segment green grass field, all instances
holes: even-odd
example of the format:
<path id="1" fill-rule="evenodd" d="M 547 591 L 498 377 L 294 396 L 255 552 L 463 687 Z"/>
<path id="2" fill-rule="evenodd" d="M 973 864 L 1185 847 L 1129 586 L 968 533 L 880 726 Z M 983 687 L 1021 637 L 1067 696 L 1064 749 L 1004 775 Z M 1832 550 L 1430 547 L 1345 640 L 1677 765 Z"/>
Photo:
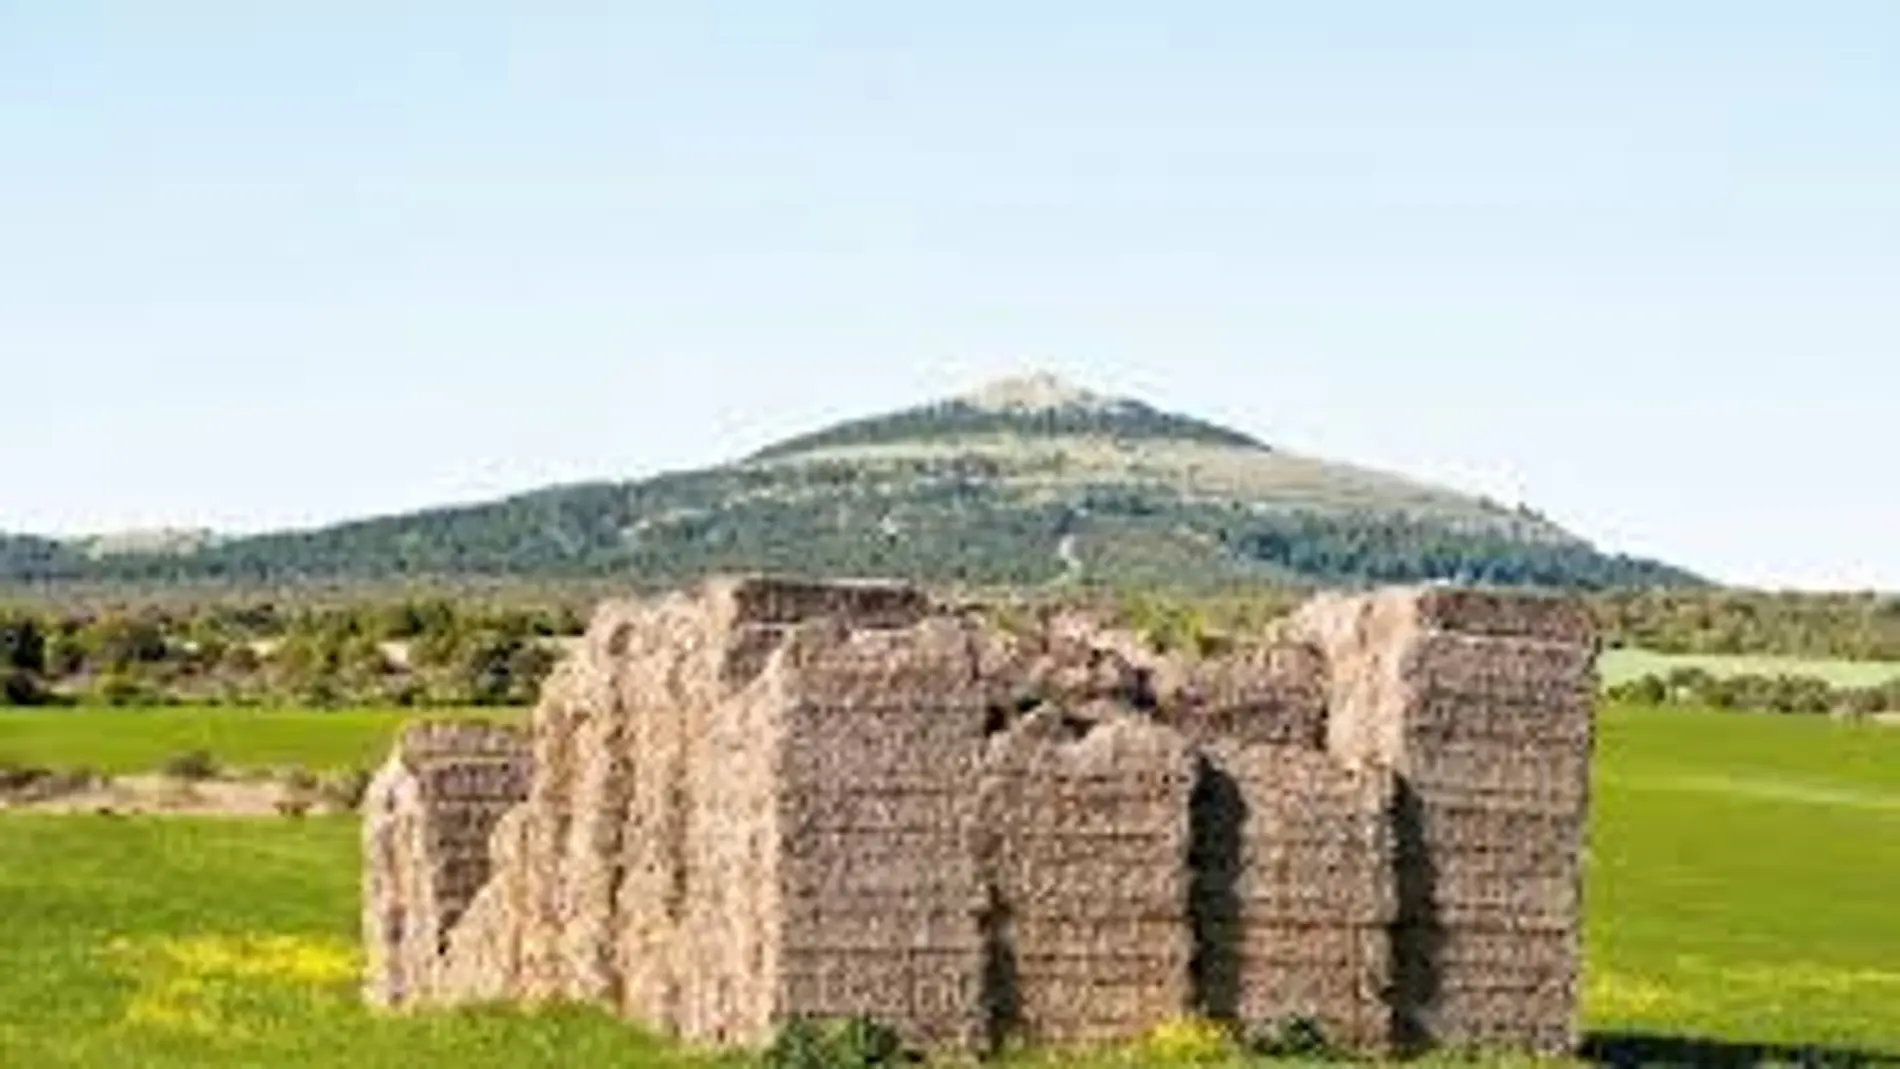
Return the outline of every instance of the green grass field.
<path id="1" fill-rule="evenodd" d="M 1613 685 L 1646 675 L 1664 675 L 1677 668 L 1698 668 L 1718 677 L 1740 675 L 1818 677 L 1835 687 L 1873 687 L 1900 677 L 1900 661 L 1863 661 L 1764 656 L 1677 654 L 1666 654 L 1638 649 L 1605 650 L 1599 661 L 1599 669 L 1604 683 Z"/>
<path id="2" fill-rule="evenodd" d="M 36 1065 L 521 1066 L 706 1064 L 710 1059 L 664 1046 L 592 1012 L 449 1014 L 391 1020 L 366 1013 L 357 1003 L 357 831 L 351 818 L 255 821 L 14 815 L 0 816 L 0 1064 Z M 1587 1025 L 1597 1032 L 1847 1048 L 1900 1057 L 1900 730 L 1806 718 L 1624 709 L 1603 717 L 1589 881 Z M 107 765 L 104 754 L 74 754 L 89 764 Z"/>
<path id="3" fill-rule="evenodd" d="M 491 709 L 468 713 L 380 709 L 288 710 L 212 707 L 150 708 L 79 708 L 0 709 L 0 764 L 67 769 L 81 767 L 112 774 L 154 771 L 175 755 L 201 749 L 210 753 L 222 768 L 280 768 L 297 764 L 316 772 L 375 767 L 387 756 L 396 728 L 419 715 L 477 715 L 519 718 L 525 711 Z"/>
<path id="4" fill-rule="evenodd" d="M 1814 718 L 1672 710 L 1614 710 L 1605 715 L 1600 736 L 1588 902 L 1588 1020 L 1593 1029 L 1683 1032 L 1720 1038 L 1876 1048 L 1900 1056 L 1900 729 Z"/>

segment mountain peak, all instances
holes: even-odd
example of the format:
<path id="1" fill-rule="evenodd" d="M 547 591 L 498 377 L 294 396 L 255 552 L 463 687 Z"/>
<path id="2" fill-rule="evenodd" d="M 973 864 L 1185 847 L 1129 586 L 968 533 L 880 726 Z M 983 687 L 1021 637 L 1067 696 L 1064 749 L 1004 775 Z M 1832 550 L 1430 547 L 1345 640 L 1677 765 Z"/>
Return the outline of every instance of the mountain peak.
<path id="1" fill-rule="evenodd" d="M 1127 402 L 1100 394 L 1069 382 L 1050 372 L 1035 373 L 998 379 L 957 399 L 975 408 L 995 412 L 1026 412 L 1060 410 L 1077 410 L 1105 412 L 1127 407 Z"/>
<path id="2" fill-rule="evenodd" d="M 748 458 L 754 461 L 776 461 L 792 457 L 835 456 L 840 449 L 860 453 L 866 448 L 919 447 L 940 451 L 952 442 L 970 448 L 981 442 L 1065 439 L 1188 443 L 1260 452 L 1270 448 L 1244 433 L 1183 415 L 1167 412 L 1135 399 L 1105 395 L 1073 384 L 1045 371 L 997 380 L 976 390 L 898 412 L 851 421 L 774 444 Z"/>

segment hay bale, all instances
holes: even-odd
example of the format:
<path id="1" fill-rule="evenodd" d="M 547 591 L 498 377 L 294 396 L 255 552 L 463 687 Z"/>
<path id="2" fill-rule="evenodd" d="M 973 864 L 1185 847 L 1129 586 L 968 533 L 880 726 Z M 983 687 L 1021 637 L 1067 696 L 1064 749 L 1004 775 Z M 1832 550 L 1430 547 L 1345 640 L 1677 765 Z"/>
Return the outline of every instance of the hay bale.
<path id="1" fill-rule="evenodd" d="M 1415 604 L 1421 629 L 1474 636 L 1535 639 L 1569 647 L 1594 648 L 1598 629 L 1587 605 L 1578 599 L 1459 587 L 1435 587 L 1406 592 L 1401 596 Z"/>
<path id="2" fill-rule="evenodd" d="M 978 636 L 966 622 L 938 619 L 899 633 L 805 629 L 788 648 L 781 695 L 782 743 L 776 755 L 778 849 L 779 1015 L 876 1016 L 916 1044 L 972 1049 L 985 1040 L 984 942 L 978 923 L 985 896 L 971 847 L 975 780 L 982 755 L 990 697 L 978 672 Z"/>
<path id="3" fill-rule="evenodd" d="M 1310 643 L 1279 641 L 1241 649 L 1217 658 L 1191 662 L 1166 673 L 1172 682 L 1160 699 L 1161 717 L 1197 743 L 1291 746 L 1316 750 L 1325 747 L 1328 688 L 1327 664 L 1319 649 Z"/>
<path id="4" fill-rule="evenodd" d="M 395 752 L 373 778 L 364 798 L 365 877 L 363 926 L 367 960 L 366 997 L 374 1005 L 393 1008 L 440 997 L 444 981 L 444 958 L 451 932 L 488 881 L 492 865 L 488 840 L 505 814 L 528 794 L 530 757 L 525 736 L 515 728 L 479 721 L 413 724 L 400 735 Z"/>
<path id="5" fill-rule="evenodd" d="M 834 619 L 853 629 L 890 629 L 907 627 L 924 618 L 933 609 L 926 593 L 904 584 L 878 581 L 844 581 L 812 582 L 773 578 L 753 577 L 738 579 L 713 580 L 703 588 L 706 600 L 728 604 L 731 624 L 788 625 L 819 618 Z"/>
<path id="6" fill-rule="evenodd" d="M 1192 1008 L 1191 929 L 1188 916 L 1189 800 L 1197 770 L 1187 742 L 1180 734 L 1126 710 L 1080 718 L 1066 709 L 1044 706 L 989 742 L 979 805 L 980 855 L 990 886 L 992 1028 L 1031 1040 L 1059 1044 L 1090 1043 L 1135 1036 Z"/>
<path id="7" fill-rule="evenodd" d="M 1284 746 L 1219 743 L 1207 747 L 1194 802 L 1196 836 L 1194 901 L 1198 948 L 1195 973 L 1201 1010 L 1212 1018 L 1250 1024 L 1302 1017 L 1320 1022 L 1331 1039 L 1349 1048 L 1377 1052 L 1389 1046 L 1391 1013 L 1385 998 L 1393 980 L 1389 929 L 1396 916 L 1395 849 L 1390 818 L 1396 780 L 1387 769 L 1346 769 L 1324 753 Z"/>
<path id="8" fill-rule="evenodd" d="M 1389 766 L 1402 777 L 1396 807 L 1398 918 L 1393 932 L 1394 1026 L 1402 1047 L 1496 1045 L 1544 1053 L 1568 1052 L 1576 1042 L 1582 850 L 1594 732 L 1595 642 L 1587 612 L 1569 600 L 1435 589 L 1317 600 L 1299 613 L 1298 628 L 1325 650 L 1332 667 L 1328 747 L 1347 764 Z"/>

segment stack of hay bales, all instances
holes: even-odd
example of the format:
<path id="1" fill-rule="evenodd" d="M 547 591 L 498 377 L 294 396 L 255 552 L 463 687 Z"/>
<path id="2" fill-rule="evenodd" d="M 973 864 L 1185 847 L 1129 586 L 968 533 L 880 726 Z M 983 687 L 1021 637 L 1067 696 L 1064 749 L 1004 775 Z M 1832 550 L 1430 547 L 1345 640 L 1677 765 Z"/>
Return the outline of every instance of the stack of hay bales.
<path id="1" fill-rule="evenodd" d="M 1593 732 L 1594 630 L 1586 611 L 1573 602 L 1436 588 L 1316 602 L 1301 612 L 1301 625 L 1329 654 L 1334 680 L 1328 738 L 1336 755 L 1353 765 L 1382 764 L 1402 777 L 1394 818 L 1399 916 L 1394 931 L 1394 1025 L 1400 1046 L 1501 1047 L 1559 1054 L 1574 1048 L 1579 990 L 1581 858 Z"/>
<path id="2" fill-rule="evenodd" d="M 1196 764 L 1180 734 L 1108 703 L 1079 711 L 1045 705 L 994 737 L 988 750 L 981 793 L 981 858 L 991 883 L 991 993 L 994 1029 L 1002 1035 L 1055 1044 L 1092 1043 L 1137 1035 L 1192 1008 L 1188 911 L 1189 800 Z"/>
<path id="3" fill-rule="evenodd" d="M 885 633 L 909 633 L 928 605 L 917 592 L 893 585 L 722 581 L 630 614 L 600 648 L 600 671 L 619 725 L 619 793 L 604 799 L 618 838 L 575 843 L 578 851 L 607 849 L 614 860 L 612 930 L 602 934 L 568 923 L 568 961 L 601 944 L 612 948 L 609 973 L 618 986 L 598 994 L 630 1016 L 662 1024 L 690 1040 L 725 1043 L 759 1041 L 784 1015 L 807 1012 L 787 996 L 785 975 L 797 964 L 792 951 L 802 930 L 790 893 L 791 833 L 796 827 L 794 742 L 827 745 L 800 717 L 825 710 L 824 657 L 851 637 L 873 644 Z M 895 678 L 883 675 L 855 690 L 859 696 L 884 694 Z M 852 726 L 857 707 L 848 703 L 825 722 Z M 972 677 L 967 654 L 952 660 L 961 678 Z M 882 651 L 873 661 L 886 668 L 886 653 L 901 661 L 907 650 Z"/>
<path id="4" fill-rule="evenodd" d="M 626 618 L 617 634 L 607 635 L 601 687 L 621 720 L 620 759 L 627 771 L 626 790 L 616 801 L 619 841 L 612 857 L 617 866 L 609 896 L 613 929 L 603 937 L 618 980 L 617 998 L 608 999 L 630 1017 L 651 1021 L 695 1039 L 710 1038 L 736 1025 L 713 1017 L 700 989 L 689 915 L 696 897 L 753 894 L 755 884 L 727 889 L 702 883 L 693 869 L 703 829 L 694 812 L 708 793 L 728 786 L 720 781 L 702 782 L 697 775 L 704 758 L 695 753 L 695 736 L 713 724 L 731 689 L 724 676 L 725 636 L 735 613 L 728 592 L 718 589 L 699 599 L 675 595 Z M 750 753 L 738 752 L 732 789 L 741 805 L 751 786 Z M 575 952 L 584 952 L 587 937 L 578 931 L 569 937 Z"/>
<path id="5" fill-rule="evenodd" d="M 400 735 L 394 753 L 373 778 L 364 798 L 364 835 L 370 862 L 364 871 L 364 922 L 370 959 L 366 997 L 372 1004 L 393 1007 L 434 998 L 444 985 L 444 956 L 451 932 L 488 881 L 492 867 L 489 840 L 499 821 L 528 794 L 530 766 L 526 737 L 515 728 L 476 721 L 413 724 Z"/>
<path id="6" fill-rule="evenodd" d="M 730 1042 L 759 1040 L 784 1009 L 777 973 L 781 927 L 778 824 L 787 711 L 793 707 L 780 650 L 799 636 L 875 635 L 879 627 L 916 622 L 924 602 L 914 591 L 880 584 L 822 585 L 731 581 L 645 603 L 608 603 L 597 613 L 585 639 L 548 680 L 521 763 L 534 769 L 531 787 L 523 774 L 518 808 L 489 825 L 483 857 L 497 869 L 459 925 L 452 915 L 439 926 L 448 952 L 415 998 L 441 1004 L 502 997 L 599 1002 L 699 1041 Z M 379 925 L 366 922 L 374 987 L 407 986 L 401 964 L 375 949 L 390 944 Z M 439 857 L 393 866 L 377 843 L 385 834 L 368 839 L 371 879 L 393 887 L 391 874 L 445 864 Z M 966 681 L 973 674 L 966 655 L 956 667 Z M 443 874 L 453 884 L 469 872 Z"/>
<path id="7" fill-rule="evenodd" d="M 365 926 L 372 1000 L 387 1007 L 499 998 L 591 1001 L 700 1042 L 757 1043 L 787 1017 L 873 1016 L 926 1048 L 974 1050 L 1011 1038 L 1065 1044 L 1127 1038 L 1194 1008 L 1234 1021 L 1316 1018 L 1339 1043 L 1368 1051 L 1446 1043 L 1560 1051 L 1574 1040 L 1580 847 L 1589 755 L 1592 645 L 1587 618 L 1568 604 L 1436 590 L 1323 600 L 1305 610 L 1285 639 L 1208 662 L 1167 661 L 1073 619 L 1056 618 L 1038 635 L 1011 637 L 899 586 L 745 580 L 643 603 L 609 603 L 545 687 L 531 737 L 485 725 L 410 731 L 369 792 Z"/>
<path id="8" fill-rule="evenodd" d="M 915 1042 L 938 1048 L 975 1049 L 987 1039 L 983 991 L 984 941 L 979 926 L 985 890 L 969 845 L 989 699 L 977 666 L 976 633 L 953 621 L 937 619 L 904 631 L 804 629 L 787 645 L 778 703 L 782 736 L 775 771 L 777 794 L 770 848 L 777 850 L 777 1009 L 780 1015 L 826 1017 L 871 1016 L 887 1022 Z"/>
<path id="9" fill-rule="evenodd" d="M 1329 675 L 1322 651 L 1309 642 L 1284 637 L 1225 656 L 1178 666 L 1170 674 L 1179 681 L 1164 701 L 1160 715 L 1179 726 L 1197 746 L 1203 760 L 1193 800 L 1196 955 L 1194 974 L 1200 1009 L 1216 1020 L 1266 1022 L 1303 1018 L 1318 1022 L 1335 1042 L 1354 1049 L 1383 1050 L 1389 1043 L 1390 1013 L 1385 1000 L 1391 981 L 1390 927 L 1396 911 L 1390 810 L 1395 781 L 1387 769 L 1349 769 L 1325 752 Z"/>
<path id="10" fill-rule="evenodd" d="M 1251 1023 L 1306 1019 L 1320 1023 L 1329 1039 L 1348 1049 L 1382 1051 L 1390 1045 L 1391 1014 L 1387 999 L 1393 976 L 1391 928 L 1396 915 L 1394 848 L 1390 817 L 1395 779 L 1382 768 L 1346 769 L 1318 751 L 1255 745 L 1211 750 L 1195 799 L 1197 839 L 1195 912 L 1200 934 L 1196 977 L 1204 1010 L 1213 1018 Z"/>

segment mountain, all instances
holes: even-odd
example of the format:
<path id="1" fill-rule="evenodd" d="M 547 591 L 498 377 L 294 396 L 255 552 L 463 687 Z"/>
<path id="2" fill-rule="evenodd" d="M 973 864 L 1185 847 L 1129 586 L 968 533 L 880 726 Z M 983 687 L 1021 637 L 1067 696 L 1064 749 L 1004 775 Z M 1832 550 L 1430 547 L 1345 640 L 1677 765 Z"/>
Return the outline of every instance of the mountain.
<path id="1" fill-rule="evenodd" d="M 642 480 L 553 487 L 488 503 L 375 518 L 317 529 L 224 539 L 201 537 L 154 552 L 133 543 L 62 543 L 27 537 L 0 538 L 0 579 L 271 580 L 424 576 L 627 576 L 633 582 L 670 585 L 716 570 L 773 570 L 815 575 L 906 576 L 926 581 L 1016 585 L 1086 582 L 1207 588 L 1244 583 L 1349 583 L 1443 579 L 1575 588 L 1698 584 L 1697 577 L 1669 565 L 1602 552 L 1538 514 L 1393 475 L 1288 453 L 1236 431 L 1129 399 L 1103 396 L 1042 375 L 999 382 L 969 395 L 817 430 L 725 465 Z"/>

